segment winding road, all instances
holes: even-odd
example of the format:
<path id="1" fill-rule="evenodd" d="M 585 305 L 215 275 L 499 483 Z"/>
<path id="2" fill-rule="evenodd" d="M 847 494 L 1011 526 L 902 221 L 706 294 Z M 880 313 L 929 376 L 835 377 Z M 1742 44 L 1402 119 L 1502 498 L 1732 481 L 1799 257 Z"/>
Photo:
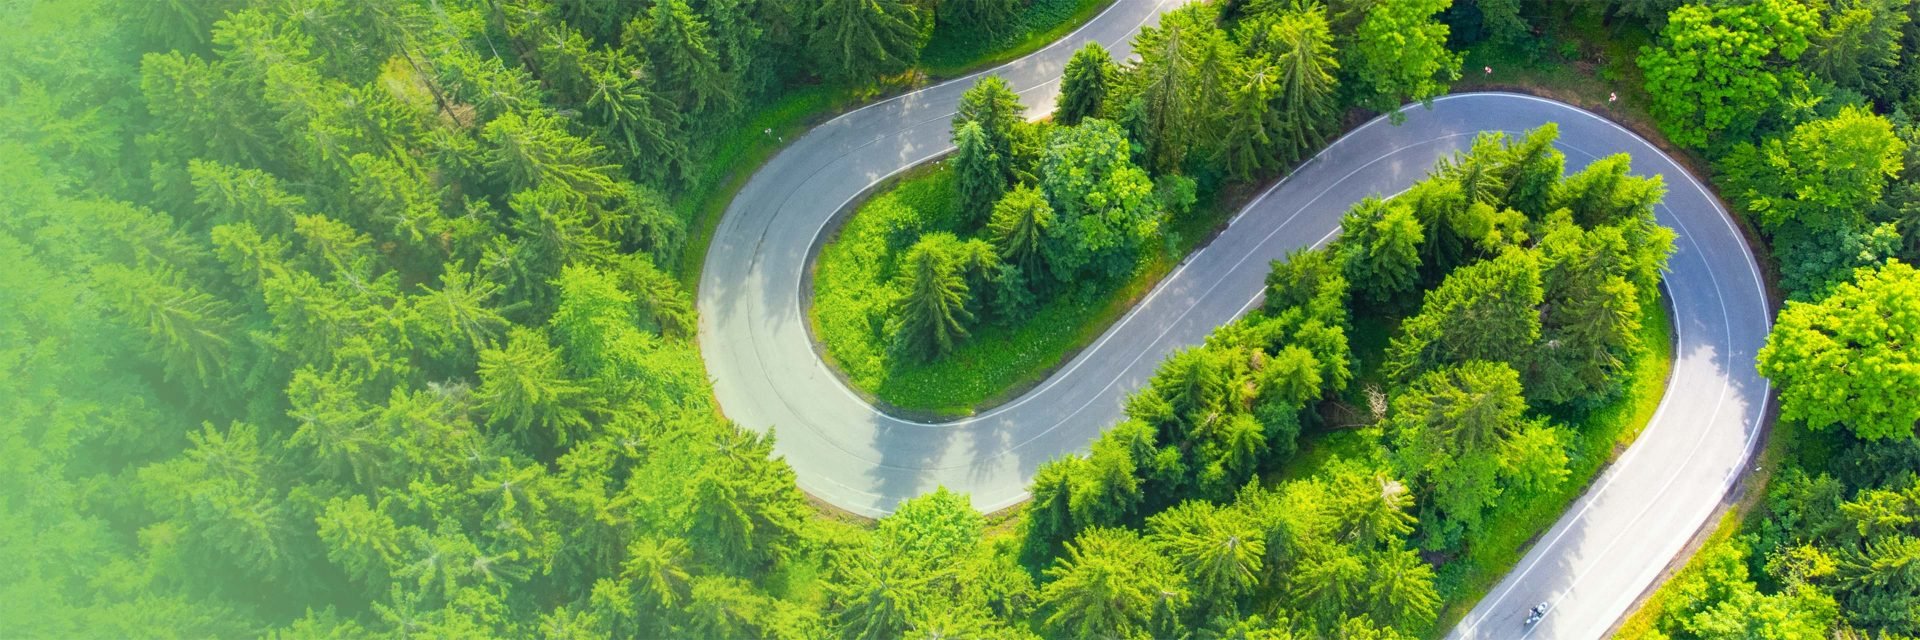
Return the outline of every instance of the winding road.
<path id="1" fill-rule="evenodd" d="M 1748 463 L 1766 413 L 1769 386 L 1752 365 L 1771 319 L 1761 273 L 1726 211 L 1702 184 L 1648 142 L 1597 115 L 1552 100 L 1502 93 L 1454 94 L 1406 110 L 1399 126 L 1380 118 L 1351 131 L 1249 204 L 1216 239 L 1190 256 L 1136 307 L 1041 385 L 1014 401 L 971 418 L 932 425 L 888 416 L 860 399 L 827 368 L 808 336 L 803 273 L 837 211 L 872 185 L 949 150 L 949 118 L 977 74 L 870 105 L 820 125 L 790 144 L 756 173 L 728 207 L 707 255 L 698 295 L 700 341 L 719 401 L 728 417 L 751 429 L 777 429 L 776 451 L 788 460 L 808 494 L 858 514 L 882 516 L 903 500 L 941 486 L 970 494 L 975 506 L 987 512 L 1019 503 L 1038 464 L 1085 448 L 1122 415 L 1123 402 L 1172 350 L 1201 343 L 1210 330 L 1246 312 L 1258 298 L 1269 260 L 1330 239 L 1344 210 L 1365 196 L 1396 194 L 1426 175 L 1436 160 L 1465 148 L 1480 131 L 1520 132 L 1556 122 L 1570 172 L 1608 154 L 1629 153 L 1636 174 L 1664 176 L 1669 192 L 1656 213 L 1679 237 L 1666 279 L 1677 342 L 1668 392 L 1644 433 L 1451 633 L 1454 638 L 1595 638 L 1617 620 L 1709 517 Z M 1076 32 L 1032 55 L 987 72 L 1007 79 L 1036 117 L 1050 111 L 1061 68 L 1079 45 L 1096 40 L 1124 59 L 1133 32 L 1182 0 L 1120 0 Z M 1521 627 L 1528 606 L 1550 602 L 1550 614 L 1531 630 Z"/>

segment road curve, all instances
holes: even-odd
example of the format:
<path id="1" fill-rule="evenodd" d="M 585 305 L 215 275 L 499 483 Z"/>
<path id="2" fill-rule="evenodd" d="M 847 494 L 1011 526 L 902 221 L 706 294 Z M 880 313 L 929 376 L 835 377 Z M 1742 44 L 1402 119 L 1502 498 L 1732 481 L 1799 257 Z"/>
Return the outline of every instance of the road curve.
<path id="1" fill-rule="evenodd" d="M 1378 118 L 1347 134 L 1249 204 L 1212 243 L 1194 253 L 1128 314 L 1041 385 L 1015 401 L 968 419 L 932 425 L 886 416 L 858 398 L 824 364 L 808 338 L 802 273 L 834 214 L 871 185 L 950 149 L 948 121 L 973 75 L 853 111 L 809 131 L 760 168 L 730 204 L 712 240 L 699 287 L 700 340 L 718 400 L 730 419 L 754 429 L 779 428 L 775 450 L 793 466 L 804 491 L 862 515 L 882 516 L 900 501 L 942 485 L 968 494 L 986 512 L 1018 503 L 1038 464 L 1079 451 L 1121 417 L 1124 398 L 1144 384 L 1163 357 L 1245 312 L 1258 297 L 1269 260 L 1331 238 L 1342 212 L 1366 195 L 1397 194 L 1425 175 L 1436 160 L 1466 147 L 1479 131 L 1519 132 L 1556 122 L 1571 171 L 1607 154 L 1628 153 L 1636 174 L 1664 176 L 1669 189 L 1657 217 L 1680 235 L 1664 284 L 1671 299 L 1677 344 L 1668 393 L 1644 433 L 1452 633 L 1455 638 L 1596 638 L 1619 617 L 1708 517 L 1747 463 L 1764 419 L 1769 388 L 1752 364 L 1769 328 L 1770 313 L 1759 269 L 1728 214 L 1706 188 L 1651 144 L 1596 115 L 1558 102 L 1508 93 L 1458 94 L 1437 99 L 1429 110 L 1412 106 L 1399 126 Z M 1181 0 L 1120 0 L 1080 30 L 1034 55 L 988 72 L 1006 78 L 1037 117 L 1050 107 L 1060 71 L 1075 48 L 1094 39 L 1124 58 L 1132 32 Z M 1554 605 L 1547 618 L 1530 630 L 1520 626 L 1526 608 L 1543 601 Z"/>

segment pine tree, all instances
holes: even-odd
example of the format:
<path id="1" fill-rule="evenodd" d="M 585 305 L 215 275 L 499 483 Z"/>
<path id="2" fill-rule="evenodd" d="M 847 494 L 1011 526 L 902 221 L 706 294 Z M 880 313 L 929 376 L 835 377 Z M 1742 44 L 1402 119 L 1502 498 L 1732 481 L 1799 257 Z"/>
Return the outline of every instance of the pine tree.
<path id="1" fill-rule="evenodd" d="M 1044 626 L 1053 634 L 1065 637 L 1134 637 L 1143 634 L 1157 607 L 1169 600 L 1177 611 L 1188 599 L 1183 582 L 1171 563 L 1133 532 L 1124 529 L 1094 528 L 1081 533 L 1067 546 L 1068 553 L 1045 571 L 1053 580 L 1043 591 Z"/>
<path id="2" fill-rule="evenodd" d="M 1397 295 L 1412 290 L 1417 283 L 1421 263 L 1420 248 L 1425 237 L 1423 228 L 1405 203 L 1387 203 L 1370 197 L 1355 205 L 1341 220 L 1342 235 L 1337 250 L 1348 282 L 1353 283 L 1375 303 L 1385 303 Z"/>
<path id="3" fill-rule="evenodd" d="M 945 0 L 938 5 L 938 24 L 954 29 L 988 35 L 997 35 L 1023 5 L 1019 0 Z"/>
<path id="4" fill-rule="evenodd" d="M 1048 241 L 1049 231 L 1055 221 L 1054 212 L 1041 192 L 1029 186 L 1019 185 L 1002 197 L 994 206 L 988 228 L 1003 261 L 1020 269 L 1030 285 L 1047 274 L 1045 262 L 1045 245 Z"/>
<path id="5" fill-rule="evenodd" d="M 1007 181 L 1006 159 L 993 149 L 979 122 L 967 121 L 959 124 L 955 132 L 956 151 L 952 162 L 964 227 L 969 228 L 977 227 L 979 221 L 989 215 L 1005 190 Z"/>
<path id="6" fill-rule="evenodd" d="M 978 81 L 963 94 L 961 103 L 952 121 L 956 142 L 965 123 L 975 123 L 979 125 L 987 143 L 987 148 L 1000 159 L 1003 183 L 1012 180 L 1011 161 L 1015 154 L 1014 141 L 1017 135 L 1016 130 L 1024 125 L 1024 105 L 1004 79 L 998 76 L 985 76 Z"/>
<path id="7" fill-rule="evenodd" d="M 475 394 L 478 405 L 487 416 L 490 424 L 504 425 L 522 436 L 530 436 L 532 431 L 550 432 L 558 441 L 565 442 L 569 433 L 587 425 L 585 389 L 565 376 L 559 354 L 539 331 L 516 327 L 510 331 L 503 348 L 483 350 L 479 356 L 480 385 Z"/>
<path id="8" fill-rule="evenodd" d="M 1251 55 L 1268 59 L 1276 75 L 1276 89 L 1273 104 L 1280 127 L 1271 132 L 1280 162 L 1289 163 L 1302 159 L 1320 146 L 1335 123 L 1338 82 L 1334 73 L 1339 69 L 1324 8 L 1313 6 L 1306 9 L 1283 12 L 1266 27 Z"/>
<path id="9" fill-rule="evenodd" d="M 903 72 L 917 62 L 920 50 L 930 36 L 929 19 L 916 4 L 899 0 L 822 0 L 812 12 L 814 28 L 808 41 L 808 48 L 815 61 L 828 70 L 828 75 L 838 79 L 860 83 L 870 82 L 881 76 Z"/>
<path id="10" fill-rule="evenodd" d="M 1473 360 L 1485 360 L 1518 363 L 1540 336 L 1541 326 L 1538 310 L 1543 298 L 1539 260 L 1532 252 L 1514 249 L 1498 257 L 1456 269 L 1438 287 L 1424 296 L 1421 311 L 1403 323 L 1401 333 L 1391 341 L 1383 369 L 1390 379 L 1404 381 L 1439 366 Z"/>
<path id="11" fill-rule="evenodd" d="M 1053 119 L 1055 123 L 1066 126 L 1078 125 L 1085 118 L 1099 116 L 1118 71 L 1109 52 L 1097 42 L 1090 41 L 1074 53 L 1064 69 Z"/>
<path id="12" fill-rule="evenodd" d="M 732 74 L 722 68 L 719 54 L 711 44 L 712 36 L 707 22 L 694 13 L 685 0 L 661 0 L 652 4 L 638 34 L 630 34 L 636 29 L 629 27 L 630 36 L 643 39 L 649 68 L 659 74 L 664 93 L 683 111 L 705 118 L 730 112 L 739 105 L 737 81 Z"/>
<path id="13" fill-rule="evenodd" d="M 1199 601 L 1216 610 L 1227 609 L 1235 600 L 1252 593 L 1260 573 L 1265 541 L 1252 521 L 1244 512 L 1234 508 L 1222 508 L 1202 500 L 1190 500 L 1154 516 L 1148 520 L 1149 540 L 1187 579 Z"/>
<path id="14" fill-rule="evenodd" d="M 967 325 L 973 318 L 968 308 L 972 294 L 963 276 L 957 255 L 958 239 L 945 233 L 926 236 L 911 247 L 903 258 L 899 278 L 902 292 L 897 304 L 891 327 L 896 346 L 911 357 L 923 359 L 935 358 L 949 353 L 969 335 Z"/>
<path id="15" fill-rule="evenodd" d="M 93 270 L 96 285 L 125 320 L 147 336 L 149 348 L 160 360 L 168 377 L 177 380 L 189 380 L 209 389 L 227 377 L 239 343 L 235 328 L 238 320 L 225 302 L 191 286 L 177 283 L 178 277 L 163 271 L 137 270 L 114 265 L 103 265 Z"/>

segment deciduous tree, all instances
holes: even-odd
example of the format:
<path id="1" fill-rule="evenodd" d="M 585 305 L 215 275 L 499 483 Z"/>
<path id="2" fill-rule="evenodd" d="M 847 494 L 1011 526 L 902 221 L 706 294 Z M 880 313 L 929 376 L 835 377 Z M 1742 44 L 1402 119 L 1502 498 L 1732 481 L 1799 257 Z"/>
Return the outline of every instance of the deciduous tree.
<path id="1" fill-rule="evenodd" d="M 1766 346 L 1759 352 L 1759 370 L 1780 386 L 1782 416 L 1820 430 L 1842 424 L 1863 439 L 1914 437 L 1920 414 L 1920 349 L 1913 344 L 1920 333 L 1920 271 L 1898 261 L 1891 261 L 1881 268 L 1856 270 L 1853 281 L 1841 284 L 1827 297 L 1816 303 L 1790 302 L 1781 313 Z"/>

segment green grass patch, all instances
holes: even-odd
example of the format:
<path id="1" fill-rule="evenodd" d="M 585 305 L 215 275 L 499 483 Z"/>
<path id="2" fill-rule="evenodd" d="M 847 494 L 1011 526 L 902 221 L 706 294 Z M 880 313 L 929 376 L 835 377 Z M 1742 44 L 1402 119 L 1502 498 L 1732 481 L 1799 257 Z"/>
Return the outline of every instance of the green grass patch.
<path id="1" fill-rule="evenodd" d="M 931 77 L 951 77 L 961 75 L 981 66 L 1009 61 L 1037 50 L 1070 33 L 1109 5 L 1114 0 L 1030 0 L 1010 21 L 995 34 L 988 35 L 969 28 L 937 29 L 921 54 L 921 68 Z"/>
<path id="2" fill-rule="evenodd" d="M 1575 438 L 1569 457 L 1569 475 L 1558 491 L 1503 501 L 1486 516 L 1486 521 L 1501 525 L 1489 528 L 1481 538 L 1470 541 L 1467 553 L 1440 568 L 1436 585 L 1445 599 L 1435 629 L 1443 632 L 1463 617 L 1519 560 L 1535 537 L 1549 528 L 1587 488 L 1600 469 L 1631 444 L 1649 422 L 1663 398 L 1672 364 L 1672 328 L 1666 304 L 1644 305 L 1641 338 L 1650 349 L 1634 365 L 1624 394 L 1614 401 L 1579 415 L 1552 415 L 1556 421 L 1569 427 Z"/>

